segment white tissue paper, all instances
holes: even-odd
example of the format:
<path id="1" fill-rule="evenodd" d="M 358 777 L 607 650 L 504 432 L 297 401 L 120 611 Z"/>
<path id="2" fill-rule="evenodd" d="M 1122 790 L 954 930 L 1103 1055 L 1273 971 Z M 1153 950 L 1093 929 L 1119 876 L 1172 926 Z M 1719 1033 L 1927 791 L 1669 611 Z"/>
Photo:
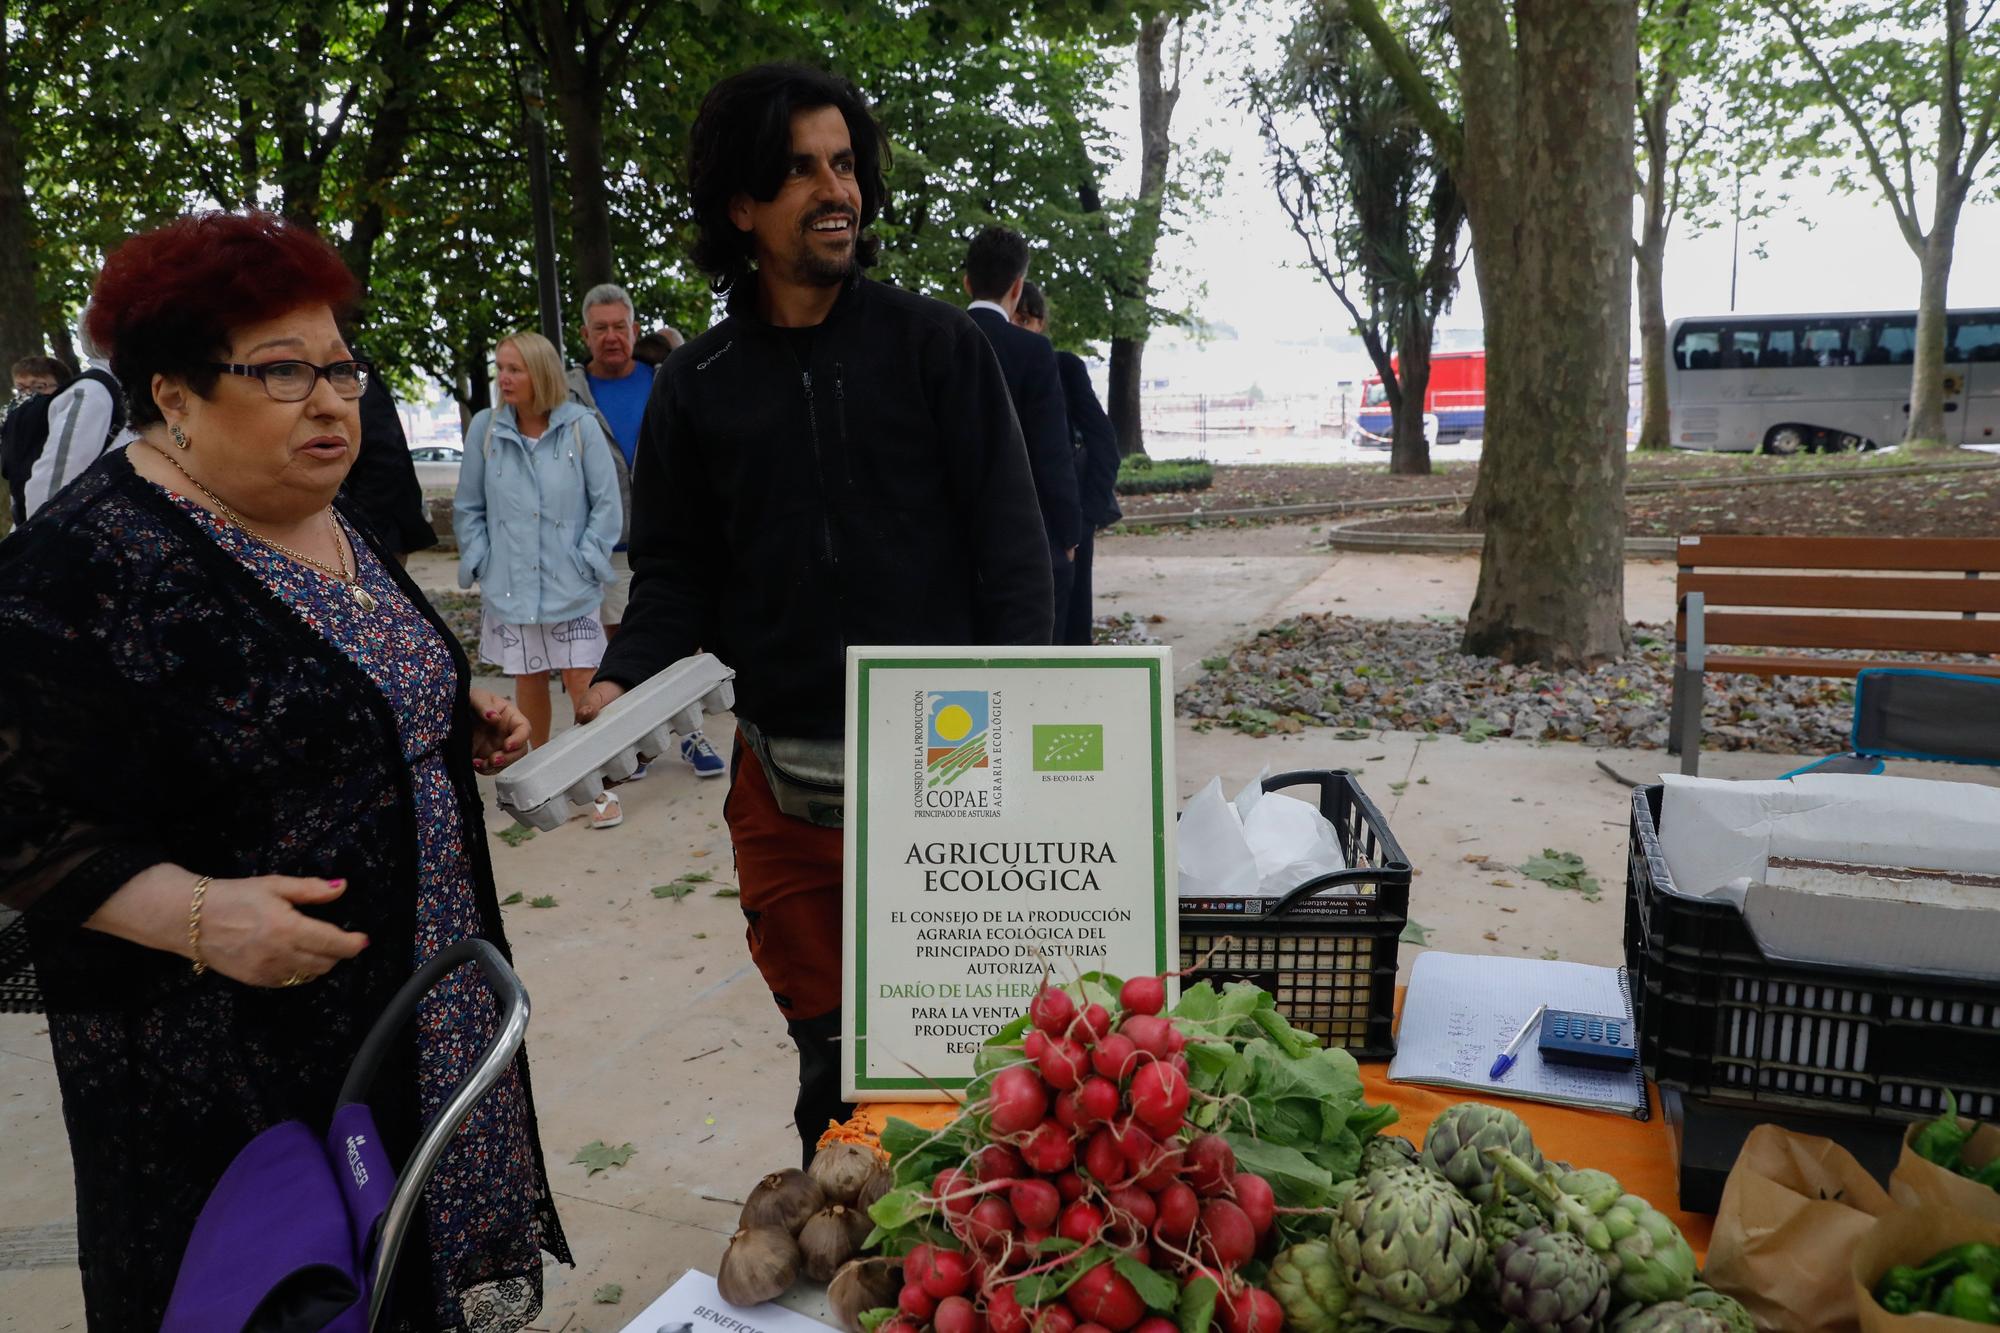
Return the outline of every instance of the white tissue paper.
<path id="1" fill-rule="evenodd" d="M 1348 868 L 1334 828 L 1313 803 L 1279 792 L 1263 792 L 1262 775 L 1242 790 L 1233 803 L 1224 800 L 1219 778 L 1212 780 L 1188 802 L 1179 824 L 1180 892 L 1183 897 L 1280 897 L 1313 878 Z"/>

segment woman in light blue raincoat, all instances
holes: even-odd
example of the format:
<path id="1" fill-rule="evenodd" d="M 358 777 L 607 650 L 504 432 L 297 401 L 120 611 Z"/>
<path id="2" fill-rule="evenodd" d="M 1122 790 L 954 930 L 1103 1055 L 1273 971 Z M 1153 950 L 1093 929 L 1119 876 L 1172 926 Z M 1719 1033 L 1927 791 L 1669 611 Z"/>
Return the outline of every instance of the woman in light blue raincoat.
<path id="1" fill-rule="evenodd" d="M 615 580 L 610 553 L 621 535 L 622 511 L 611 448 L 589 411 L 569 400 L 559 353 L 542 335 L 525 331 L 503 339 L 495 350 L 501 404 L 476 415 L 470 425 L 453 508 L 461 588 L 479 584 L 483 607 L 480 657 L 514 678 L 517 704 L 530 723 L 532 745 L 545 744 L 552 724 L 546 673 L 558 669 L 573 706 L 587 688 L 602 656 L 606 638 L 599 614 L 605 587 Z"/>

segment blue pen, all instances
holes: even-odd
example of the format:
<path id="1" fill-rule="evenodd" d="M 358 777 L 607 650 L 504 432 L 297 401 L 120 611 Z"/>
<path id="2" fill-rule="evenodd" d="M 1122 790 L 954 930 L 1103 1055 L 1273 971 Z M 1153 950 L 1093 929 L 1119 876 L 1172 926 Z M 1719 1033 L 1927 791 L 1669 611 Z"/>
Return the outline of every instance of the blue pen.
<path id="1" fill-rule="evenodd" d="M 1489 1079 L 1497 1081 L 1505 1076 L 1515 1063 L 1519 1049 L 1538 1025 L 1548 1007 L 1544 1005 L 1538 1007 L 1528 1018 L 1516 1034 L 1507 1044 L 1496 1058 L 1489 1072 Z"/>

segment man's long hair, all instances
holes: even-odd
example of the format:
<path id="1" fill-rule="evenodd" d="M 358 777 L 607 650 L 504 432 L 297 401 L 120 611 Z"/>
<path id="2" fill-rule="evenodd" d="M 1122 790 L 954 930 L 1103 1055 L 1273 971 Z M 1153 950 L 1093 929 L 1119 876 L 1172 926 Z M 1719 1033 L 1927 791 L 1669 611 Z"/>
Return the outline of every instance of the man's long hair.
<path id="1" fill-rule="evenodd" d="M 725 293 L 753 272 L 753 237 L 735 226 L 729 216 L 730 202 L 740 193 L 766 203 L 778 194 L 791 159 L 791 118 L 795 112 L 829 106 L 838 110 L 847 126 L 855 156 L 855 176 L 862 200 L 855 247 L 856 265 L 865 268 L 873 265 L 880 242 L 866 231 L 879 214 L 887 195 L 884 171 L 889 156 L 886 138 L 859 90 L 846 79 L 797 63 L 775 62 L 754 67 L 718 82 L 707 94 L 691 131 L 689 180 L 698 233 L 691 256 L 717 293 Z"/>

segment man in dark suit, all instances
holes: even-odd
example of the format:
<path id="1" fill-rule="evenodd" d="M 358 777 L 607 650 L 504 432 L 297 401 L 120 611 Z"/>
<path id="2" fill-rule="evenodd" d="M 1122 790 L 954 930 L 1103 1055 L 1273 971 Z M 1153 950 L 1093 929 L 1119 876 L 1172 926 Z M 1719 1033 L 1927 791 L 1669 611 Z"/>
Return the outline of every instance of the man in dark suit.
<path id="1" fill-rule="evenodd" d="M 359 405 L 361 437 L 355 460 L 341 492 L 404 565 L 410 552 L 435 546 L 439 538 L 428 520 L 425 498 L 393 396 L 379 373 L 370 376 Z"/>
<path id="2" fill-rule="evenodd" d="M 1012 320 L 1026 277 L 1029 254 L 1025 240 L 1011 229 L 993 223 L 982 230 L 968 246 L 963 284 L 972 300 L 967 311 L 994 349 L 1023 433 L 1050 548 L 1057 642 L 1063 642 L 1062 629 L 1067 622 L 1075 556 L 1084 531 L 1062 382 L 1053 347 L 1047 339 L 1015 326 Z"/>
<path id="3" fill-rule="evenodd" d="M 1121 460 L 1116 434 L 1090 382 L 1088 370 L 1081 358 L 1069 351 L 1056 352 L 1072 439 L 1083 527 L 1072 565 L 1073 579 L 1066 622 L 1057 623 L 1054 643 L 1087 647 L 1094 641 L 1091 572 L 1095 531 L 1113 525 L 1123 517 L 1114 490 Z M 1046 297 L 1034 282 L 1024 282 L 1013 322 L 1032 333 L 1046 335 L 1049 315 Z"/>

